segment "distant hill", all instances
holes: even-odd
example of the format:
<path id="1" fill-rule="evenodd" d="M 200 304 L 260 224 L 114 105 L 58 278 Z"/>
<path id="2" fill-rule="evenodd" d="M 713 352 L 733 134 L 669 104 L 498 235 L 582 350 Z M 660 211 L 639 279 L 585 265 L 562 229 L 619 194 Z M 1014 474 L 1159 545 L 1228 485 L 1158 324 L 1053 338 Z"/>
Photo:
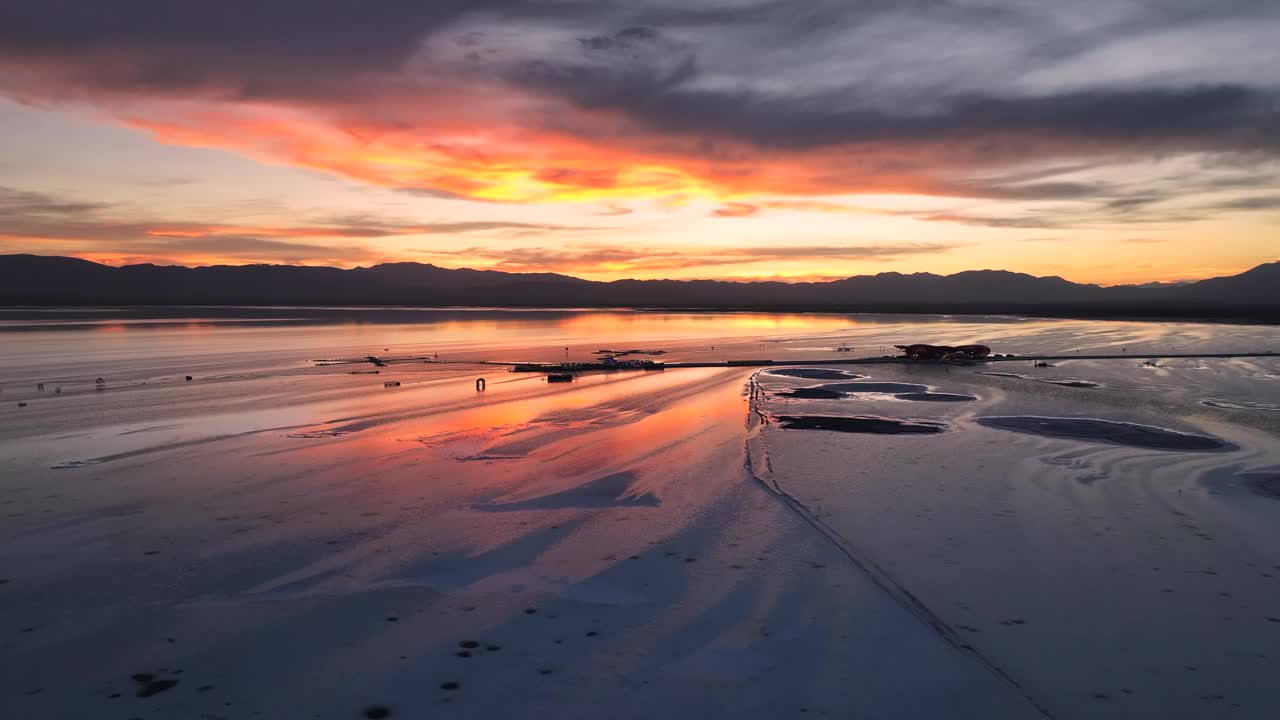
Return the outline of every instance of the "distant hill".
<path id="1" fill-rule="evenodd" d="M 0 255 L 0 305 L 347 305 L 714 308 L 742 309 L 1016 313 L 1044 315 L 1194 317 L 1280 321 L 1280 263 L 1264 264 L 1242 274 L 1190 283 L 1111 287 L 1074 283 L 1064 279 L 993 270 L 968 271 L 951 275 L 884 273 L 816 283 L 631 280 L 597 282 L 551 273 L 524 274 L 441 268 L 430 264 L 396 263 L 349 269 L 279 265 L 185 267 L 148 264 L 112 267 L 74 258 L 27 255 Z"/>

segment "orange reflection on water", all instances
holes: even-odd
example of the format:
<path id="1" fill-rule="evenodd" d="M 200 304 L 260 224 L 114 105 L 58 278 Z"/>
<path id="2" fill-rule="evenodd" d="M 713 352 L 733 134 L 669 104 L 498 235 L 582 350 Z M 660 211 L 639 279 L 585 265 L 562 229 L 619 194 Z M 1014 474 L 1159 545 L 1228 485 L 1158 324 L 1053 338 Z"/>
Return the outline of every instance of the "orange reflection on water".
<path id="1" fill-rule="evenodd" d="M 661 373 L 624 373 L 580 376 L 572 385 L 550 385 L 537 379 L 495 384 L 483 394 L 476 393 L 468 378 L 456 378 L 456 384 L 388 395 L 385 410 L 392 422 L 363 429 L 313 450 L 354 460 L 385 458 L 411 453 L 433 471 L 468 474 L 481 470 L 481 465 L 440 465 L 438 461 L 499 460 L 501 469 L 531 473 L 537 462 L 538 473 L 549 474 L 553 468 L 540 463 L 552 463 L 560 474 L 590 473 L 592 468 L 685 440 L 724 418 L 740 418 L 745 409 L 740 390 L 743 372 L 714 369 Z M 497 480 L 492 472 L 479 472 L 471 479 L 473 489 Z M 705 382 L 716 377 L 733 379 L 727 386 L 722 380 L 715 386 L 729 391 L 706 392 Z M 406 408 L 413 408 L 420 401 L 420 413 L 404 417 Z M 423 449 L 436 456 L 430 461 L 416 454 Z"/>
<path id="2" fill-rule="evenodd" d="M 622 312 L 589 312 L 569 314 L 561 325 L 574 331 L 608 337 L 658 333 L 662 335 L 680 337 L 712 337 L 729 335 L 748 334 L 762 330 L 784 330 L 817 331 L 855 327 L 859 324 L 852 314 L 804 314 L 697 312 L 666 313 Z"/>

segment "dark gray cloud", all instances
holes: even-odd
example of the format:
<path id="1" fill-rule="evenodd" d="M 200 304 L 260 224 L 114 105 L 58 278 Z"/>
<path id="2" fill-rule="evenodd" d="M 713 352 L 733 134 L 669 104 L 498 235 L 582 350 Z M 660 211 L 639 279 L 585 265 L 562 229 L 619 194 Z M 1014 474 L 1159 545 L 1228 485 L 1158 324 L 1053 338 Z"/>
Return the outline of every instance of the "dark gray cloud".
<path id="1" fill-rule="evenodd" d="M 485 220 L 461 220 L 434 222 L 365 214 L 303 218 L 291 224 L 232 224 L 195 219 L 179 220 L 154 216 L 125 206 L 67 198 L 50 193 L 0 186 L 0 236 L 67 243 L 69 248 L 80 248 L 79 243 L 108 243 L 136 254 L 168 246 L 171 254 L 184 249 L 209 253 L 220 247 L 226 253 L 269 253 L 274 251 L 325 252 L 315 246 L 292 242 L 288 239 L 325 239 L 370 240 L 410 235 L 435 234 L 456 235 L 476 233 L 505 237 L 543 236 L 564 233 L 578 236 L 605 228 L 588 226 Z M 349 246 L 341 257 L 370 254 L 370 250 Z M 292 254 L 279 259 L 293 260 Z"/>
<path id="2" fill-rule="evenodd" d="M 97 212 L 108 208 L 110 204 L 62 198 L 51 194 L 0 186 L 0 218 L 10 222 L 19 217 L 65 217 Z"/>
<path id="3" fill-rule="evenodd" d="M 387 256 L 371 246 L 327 243 L 316 244 L 231 235 L 220 235 L 215 237 L 178 238 L 141 238 L 116 245 L 112 250 L 127 259 L 143 259 L 168 258 L 171 263 L 191 264 L 193 259 L 207 258 L 230 259 L 240 262 L 252 262 L 302 264 L 350 264 L 379 262 Z"/>
<path id="4" fill-rule="evenodd" d="M 1214 207 L 1221 210 L 1234 210 L 1255 211 L 1280 210 L 1280 195 L 1264 195 L 1232 199 L 1219 202 Z"/>
<path id="5" fill-rule="evenodd" d="M 34 0 L 0 2 L 0 55 L 38 62 L 53 62 L 66 69 L 70 78 L 84 86 L 171 92 L 210 86 L 244 96 L 341 95 L 350 91 L 338 80 L 394 71 L 426 34 L 467 12 L 516 3 L 493 0 L 388 0 L 370 4 L 338 0 L 222 0 L 218 2 L 165 2 L 161 0 Z"/>
<path id="6" fill-rule="evenodd" d="M 1097 188 L 1048 176 L 1004 182 L 957 178 L 980 169 L 1035 164 L 1062 166 L 1170 153 L 1280 152 L 1280 4 L 1270 0 L 1083 0 L 1073 3 L 1003 0 L 976 3 L 953 0 L 391 0 L 365 5 L 344 0 L 232 0 L 196 3 L 149 0 L 12 0 L 0 4 L 0 93 L 37 101 L 129 96 L 246 98 L 292 103 L 355 132 L 418 133 L 429 148 L 441 110 L 466 113 L 438 97 L 487 90 L 497 106 L 516 97 L 530 101 L 498 120 L 483 103 L 467 121 L 515 123 L 533 133 L 552 133 L 662 157 L 683 156 L 745 174 L 744 147 L 758 153 L 786 152 L 821 169 L 798 192 L 814 194 L 823 186 L 858 189 L 850 178 L 895 177 L 905 189 L 1009 199 L 1059 199 L 1094 194 Z M 535 175 L 538 181 L 606 190 L 618 181 L 611 171 L 550 162 Z M 427 177 L 416 191 L 447 198 L 463 192 Z"/>
<path id="7" fill-rule="evenodd" d="M 1280 147 L 1280 112 L 1277 105 L 1280 70 L 1261 76 L 1241 72 L 1227 60 L 1216 76 L 1211 63 L 1182 78 L 1161 68 L 1120 80 L 1082 77 L 1034 82 L 1034 76 L 1085 52 L 1171 29 L 1194 33 L 1198 22 L 1210 27 L 1235 19 L 1280 31 L 1280 13 L 1274 3 L 1250 2 L 1235 4 L 1176 2 L 1160 8 L 1138 3 L 1112 3 L 1109 22 L 1090 22 L 1088 6 L 1072 12 L 1009 0 L 979 6 L 949 2 L 879 3 L 765 3 L 704 8 L 692 13 L 668 7 L 633 10 L 627 20 L 644 19 L 669 26 L 630 26 L 615 33 L 586 36 L 549 54 L 502 49 L 476 57 L 480 72 L 500 74 L 515 84 L 569 100 L 582 108 L 619 111 L 653 129 L 741 140 L 767 147 L 809 148 L 848 143 L 923 142 L 1008 136 L 1053 137 L 1078 142 L 1199 144 L 1208 147 Z M 983 148 L 1013 156 L 1029 148 L 1023 145 Z M 714 16 L 724 24 L 713 29 L 704 22 Z M 752 42 L 726 47 L 735 36 Z M 763 64 L 773 57 L 795 65 Z M 937 62 L 948 50 L 955 62 Z M 1083 29 L 1067 32 L 1064 20 Z M 1151 61 L 1134 57 L 1136 66 Z"/>
<path id="8" fill-rule="evenodd" d="M 515 81 L 566 97 L 584 108 L 617 110 L 657 130 L 727 137 L 763 146 L 805 148 L 852 143 L 931 142 L 1017 135 L 1032 137 L 1041 134 L 1069 140 L 1143 143 L 1190 142 L 1210 147 L 1255 147 L 1280 150 L 1280 95 L 1270 89 L 1228 84 L 1179 88 L 1129 88 L 1082 90 L 1046 96 L 1003 97 L 978 93 L 931 97 L 928 113 L 907 106 L 891 109 L 857 109 L 858 87 L 841 88 L 799 97 L 729 89 L 702 89 L 688 82 L 697 72 L 693 60 L 653 72 L 615 73 L 591 67 L 551 66 L 544 62 L 529 64 L 513 75 Z M 1022 154 L 1018 146 L 993 148 L 1012 157 Z"/>

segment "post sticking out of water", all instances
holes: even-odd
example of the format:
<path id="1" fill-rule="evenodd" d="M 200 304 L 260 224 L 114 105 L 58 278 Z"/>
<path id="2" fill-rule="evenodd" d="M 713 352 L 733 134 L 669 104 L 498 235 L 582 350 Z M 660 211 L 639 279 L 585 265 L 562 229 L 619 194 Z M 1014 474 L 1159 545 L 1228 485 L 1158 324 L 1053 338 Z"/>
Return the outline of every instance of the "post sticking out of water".
<path id="1" fill-rule="evenodd" d="M 486 382 L 484 378 L 477 379 L 475 384 L 477 392 L 481 392 L 485 391 L 486 387 Z"/>

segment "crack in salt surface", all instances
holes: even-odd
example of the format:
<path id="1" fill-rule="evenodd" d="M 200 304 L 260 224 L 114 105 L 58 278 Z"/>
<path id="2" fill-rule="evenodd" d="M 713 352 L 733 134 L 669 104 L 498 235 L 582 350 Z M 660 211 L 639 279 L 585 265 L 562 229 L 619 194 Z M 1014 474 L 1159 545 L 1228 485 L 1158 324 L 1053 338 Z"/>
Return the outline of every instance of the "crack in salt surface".
<path id="1" fill-rule="evenodd" d="M 992 659 L 964 640 L 959 633 L 915 595 L 873 560 L 862 553 L 847 539 L 813 513 L 810 508 L 784 489 L 778 482 L 763 439 L 763 430 L 769 420 L 760 407 L 766 394 L 758 384 L 759 370 L 748 379 L 749 408 L 744 457 L 744 470 L 748 476 L 781 500 L 812 527 L 826 538 L 876 585 L 890 596 L 895 603 L 922 622 L 947 644 L 971 657 L 1017 693 L 1030 705 L 1044 717 L 1053 720 L 1054 715 L 1031 695 L 1022 685 Z M 751 443 L 757 441 L 763 454 L 765 478 L 756 472 Z"/>

